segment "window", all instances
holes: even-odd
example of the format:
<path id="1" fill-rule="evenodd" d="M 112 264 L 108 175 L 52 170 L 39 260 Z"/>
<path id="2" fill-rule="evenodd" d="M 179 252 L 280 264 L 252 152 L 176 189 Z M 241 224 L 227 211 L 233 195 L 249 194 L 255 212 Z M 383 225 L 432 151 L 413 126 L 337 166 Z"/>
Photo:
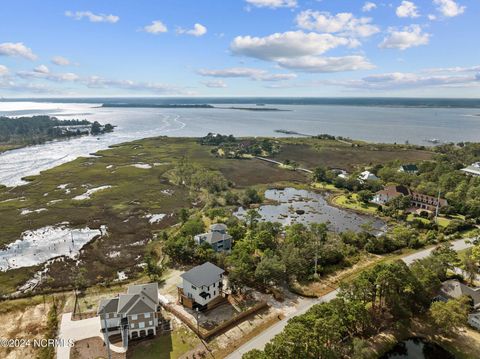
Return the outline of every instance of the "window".
<path id="1" fill-rule="evenodd" d="M 110 318 L 110 314 L 108 313 L 106 313 L 106 319 L 109 319 Z"/>
<path id="2" fill-rule="evenodd" d="M 194 290 L 198 289 L 193 285 L 191 285 L 191 288 Z"/>
<path id="3" fill-rule="evenodd" d="M 215 288 L 216 284 L 217 283 L 213 283 L 213 288 Z"/>
<path id="4" fill-rule="evenodd" d="M 148 322 L 149 326 L 153 326 L 153 322 L 151 321 Z"/>
<path id="5" fill-rule="evenodd" d="M 138 318 L 138 316 L 136 315 L 132 315 L 131 318 L 133 320 L 137 320 Z"/>
<path id="6" fill-rule="evenodd" d="M 214 291 L 213 293 L 214 297 L 216 295 L 216 291 Z"/>
<path id="7" fill-rule="evenodd" d="M 145 313 L 144 316 L 144 318 L 150 318 L 150 313 Z"/>
<path id="8" fill-rule="evenodd" d="M 139 328 L 141 329 L 145 328 L 145 323 L 144 322 L 140 322 L 139 324 Z"/>
<path id="9" fill-rule="evenodd" d="M 135 324 L 133 323 L 131 323 L 130 326 L 131 329 L 135 328 Z"/>

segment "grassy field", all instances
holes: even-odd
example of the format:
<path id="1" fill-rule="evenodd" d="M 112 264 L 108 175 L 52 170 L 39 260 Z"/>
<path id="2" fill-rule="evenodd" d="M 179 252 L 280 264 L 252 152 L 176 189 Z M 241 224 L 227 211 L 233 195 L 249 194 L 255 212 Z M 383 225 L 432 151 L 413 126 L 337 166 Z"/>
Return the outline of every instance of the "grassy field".
<path id="1" fill-rule="evenodd" d="M 249 186 L 273 184 L 279 182 L 306 183 L 307 177 L 300 172 L 282 170 L 277 166 L 253 159 L 236 160 L 215 158 L 210 153 L 210 147 L 199 145 L 195 139 L 159 137 L 118 145 L 110 149 L 97 153 L 97 157 L 81 158 L 43 172 L 39 175 L 28 178 L 30 184 L 12 188 L 0 187 L 0 215 L 2 219 L 2 228 L 0 234 L 0 245 L 5 245 L 19 239 L 24 231 L 67 222 L 74 228 L 86 227 L 98 228 L 102 225 L 107 226 L 109 235 L 84 247 L 80 258 L 83 267 L 87 269 L 86 278 L 91 282 L 116 279 L 116 271 L 127 269 L 127 275 L 133 275 L 144 252 L 144 246 L 134 243 L 143 243 L 152 237 L 154 231 L 171 225 L 176 222 L 175 213 L 181 208 L 192 207 L 192 202 L 197 199 L 195 194 L 190 194 L 186 188 L 172 185 L 165 176 L 184 156 L 193 164 L 222 173 L 235 188 L 241 189 Z M 2 293 L 10 292 L 32 274 L 30 269 L 21 269 L 0 273 L 0 289 Z M 50 272 L 54 280 L 49 285 L 55 289 L 72 282 L 71 260 L 52 264 Z M 83 195 L 87 190 L 102 186 L 112 187 L 96 193 L 86 200 L 74 200 L 74 196 Z M 150 224 L 146 215 L 159 213 L 171 215 L 157 224 Z M 22 215 L 21 210 L 37 210 L 43 208 L 47 211 Z M 120 252 L 115 258 L 107 256 L 111 252 Z M 149 168 L 137 168 L 137 164 L 147 164 Z"/>
<path id="2" fill-rule="evenodd" d="M 374 214 L 378 212 L 377 211 L 378 206 L 370 203 L 368 204 L 362 202 L 358 200 L 358 194 L 351 194 L 350 196 L 343 194 L 334 196 L 331 200 L 332 204 L 345 208 L 370 214 Z"/>
<path id="3" fill-rule="evenodd" d="M 335 141 L 322 140 L 307 138 L 299 139 L 298 138 L 281 140 L 286 144 L 283 144 L 280 153 L 276 154 L 274 158 L 282 163 L 285 160 L 292 160 L 300 164 L 300 166 L 311 169 L 321 165 L 328 168 L 341 168 L 350 171 L 356 170 L 360 166 L 370 166 L 395 160 L 408 163 L 431 159 L 433 154 L 430 150 L 420 150 L 402 146 L 375 144 L 367 144 L 363 143 L 356 147 Z"/>
<path id="4" fill-rule="evenodd" d="M 201 146 L 195 139 L 158 137 L 121 144 L 97 153 L 95 157 L 81 158 L 43 172 L 39 175 L 28 178 L 30 184 L 12 188 L 0 187 L 0 215 L 2 219 L 2 228 L 0 234 L 0 246 L 8 244 L 20 238 L 23 232 L 65 222 L 75 228 L 99 228 L 102 224 L 107 227 L 109 235 L 93 242 L 84 247 L 80 256 L 82 267 L 86 269 L 86 278 L 89 283 L 115 280 L 117 271 L 125 271 L 129 278 L 139 271 L 138 265 L 144 253 L 144 243 L 153 237 L 154 232 L 176 223 L 176 213 L 179 209 L 192 206 L 198 199 L 198 193 L 189 193 L 187 189 L 170 183 L 166 174 L 183 158 L 196 165 L 222 174 L 235 189 L 241 189 L 251 186 L 272 186 L 276 184 L 304 185 L 310 182 L 309 176 L 302 172 L 283 169 L 276 165 L 255 159 L 229 159 L 214 157 L 209 146 Z M 351 168 L 373 163 L 398 159 L 412 161 L 431 158 L 430 152 L 389 145 L 362 145 L 355 147 L 336 141 L 286 138 L 275 140 L 281 143 L 281 151 L 274 159 L 291 159 L 309 168 L 321 164 L 326 166 Z M 31 276 L 35 267 L 0 273 L 0 293 L 9 293 Z M 67 283 L 72 283 L 71 259 L 52 264 L 50 271 L 52 279 L 48 284 L 51 288 L 62 289 Z M 94 194 L 87 200 L 74 200 L 75 197 L 100 186 L 111 187 Z M 164 220 L 156 224 L 150 224 L 146 216 L 150 214 L 167 214 Z M 345 201 L 344 205 L 348 208 L 373 212 L 373 208 Z M 47 209 L 39 213 L 19 214 L 24 210 L 34 211 L 40 209 Z M 116 252 L 115 258 L 109 255 Z"/>

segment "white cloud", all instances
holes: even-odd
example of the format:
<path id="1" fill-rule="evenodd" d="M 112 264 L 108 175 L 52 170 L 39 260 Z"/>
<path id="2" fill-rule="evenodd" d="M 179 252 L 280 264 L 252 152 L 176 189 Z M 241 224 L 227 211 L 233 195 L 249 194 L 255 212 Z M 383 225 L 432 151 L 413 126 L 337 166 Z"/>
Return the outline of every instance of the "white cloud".
<path id="1" fill-rule="evenodd" d="M 72 82 L 79 81 L 80 77 L 77 74 L 69 72 L 67 73 L 51 73 L 47 66 L 43 65 L 39 65 L 32 71 L 19 71 L 15 74 L 19 77 L 25 79 L 42 79 L 57 82 Z"/>
<path id="2" fill-rule="evenodd" d="M 168 30 L 167 26 L 162 23 L 162 21 L 158 20 L 156 20 L 151 23 L 153 24 L 148 25 L 143 28 L 144 31 L 149 33 L 154 34 L 166 33 Z"/>
<path id="3" fill-rule="evenodd" d="M 120 80 L 108 79 L 98 76 L 91 76 L 86 79 L 82 81 L 87 87 L 92 88 L 115 88 L 127 90 L 137 91 L 141 91 L 165 94 L 173 94 L 192 95 L 192 93 L 187 91 L 183 88 L 178 87 L 167 84 L 151 82 L 140 82 L 129 80 Z"/>
<path id="4" fill-rule="evenodd" d="M 377 5 L 375 3 L 366 1 L 362 8 L 363 13 L 364 12 L 369 12 L 377 8 Z"/>
<path id="5" fill-rule="evenodd" d="M 357 55 L 351 55 L 353 56 L 335 57 L 330 57 L 308 56 L 291 59 L 283 59 L 278 61 L 279 65 L 285 68 L 306 72 L 315 72 L 320 73 L 337 72 L 363 70 L 373 69 L 375 66 L 370 63 L 365 57 Z"/>
<path id="6" fill-rule="evenodd" d="M 253 68 L 243 67 L 232 67 L 234 68 L 218 69 L 210 70 L 206 69 L 202 69 L 197 71 L 197 73 L 203 76 L 222 78 L 247 78 L 258 81 L 278 81 L 289 80 L 297 77 L 295 74 L 289 73 L 273 74 L 269 73 L 265 70 Z"/>
<path id="7" fill-rule="evenodd" d="M 3 81 L 0 80 L 0 89 L 8 91 L 24 93 L 28 93 L 57 94 L 64 93 L 52 88 L 48 87 L 43 84 L 23 83 L 17 83 L 13 81 L 9 80 Z"/>
<path id="8" fill-rule="evenodd" d="M 428 19 L 432 21 L 437 19 L 436 15 L 432 14 L 428 14 Z"/>
<path id="9" fill-rule="evenodd" d="M 35 68 L 34 67 L 34 72 L 40 73 L 43 74 L 48 74 L 50 72 L 47 66 L 43 65 L 40 65 Z"/>
<path id="10" fill-rule="evenodd" d="M 7 42 L 5 43 L 0 44 L 0 56 L 22 57 L 30 60 L 34 60 L 38 57 L 32 52 L 31 48 L 26 47 L 22 42 L 16 43 Z"/>
<path id="11" fill-rule="evenodd" d="M 4 65 L 0 65 L 0 77 L 7 75 L 9 73 L 9 69 L 5 66 Z"/>
<path id="12" fill-rule="evenodd" d="M 405 1 L 402 1 L 401 5 L 397 7 L 396 11 L 396 15 L 399 17 L 404 18 L 415 18 L 420 16 L 418 12 L 418 9 L 414 2 L 403 0 Z"/>
<path id="13" fill-rule="evenodd" d="M 465 6 L 460 5 L 453 0 L 434 0 L 434 4 L 437 5 L 437 9 L 443 16 L 448 17 L 454 17 L 464 13 L 464 12 L 466 8 Z"/>
<path id="14" fill-rule="evenodd" d="M 250 57 L 266 60 L 273 60 L 281 58 L 291 58 L 310 55 L 315 55 L 324 53 L 329 50 L 341 46 L 356 45 L 351 39 L 335 36 L 331 34 L 306 33 L 302 31 L 290 31 L 283 33 L 277 33 L 264 37 L 238 36 L 233 40 L 230 46 L 233 53 Z"/>
<path id="15" fill-rule="evenodd" d="M 423 70 L 422 72 L 427 73 L 457 73 L 480 72 L 480 65 L 476 65 L 476 66 L 463 67 L 459 66 L 455 67 L 439 68 L 432 68 Z"/>
<path id="16" fill-rule="evenodd" d="M 66 66 L 70 65 L 70 60 L 64 57 L 60 56 L 56 56 L 51 59 L 51 61 L 52 63 L 59 66 Z"/>
<path id="17" fill-rule="evenodd" d="M 205 35 L 207 32 L 207 28 L 201 24 L 197 23 L 195 23 L 194 26 L 194 28 L 189 30 L 187 29 L 179 28 L 177 29 L 177 33 L 182 34 L 186 34 L 198 37 Z"/>
<path id="18" fill-rule="evenodd" d="M 321 12 L 310 10 L 306 10 L 297 15 L 296 20 L 297 26 L 303 29 L 312 30 L 329 33 L 337 33 L 343 36 L 368 37 L 380 31 L 379 28 L 371 23 L 372 19 L 365 17 L 357 18 L 351 13 L 340 13 L 333 15 L 328 12 Z"/>
<path id="19" fill-rule="evenodd" d="M 272 8 L 272 9 L 284 7 L 288 8 L 292 8 L 297 6 L 297 0 L 246 0 L 247 3 L 256 7 L 265 7 Z"/>
<path id="20" fill-rule="evenodd" d="M 202 82 L 203 85 L 210 88 L 227 88 L 227 84 L 222 80 L 215 80 L 211 81 L 206 81 Z"/>
<path id="21" fill-rule="evenodd" d="M 480 81 L 476 78 L 475 74 L 459 76 L 445 75 L 439 75 L 435 76 L 412 73 L 393 72 L 368 76 L 358 80 L 337 81 L 336 84 L 348 87 L 376 90 L 395 89 L 403 89 L 423 87 L 451 87 L 476 86 L 480 86 Z"/>
<path id="22" fill-rule="evenodd" d="M 109 14 L 96 14 L 90 11 L 78 11 L 74 12 L 70 11 L 66 11 L 65 16 L 73 18 L 76 20 L 81 20 L 85 18 L 92 22 L 99 23 L 97 22 L 115 23 L 119 21 L 120 17 L 115 15 Z"/>
<path id="23" fill-rule="evenodd" d="M 394 28 L 390 28 L 387 35 L 379 46 L 381 48 L 387 48 L 391 49 L 394 48 L 404 50 L 409 48 L 429 44 L 430 34 L 426 33 L 423 33 L 421 27 L 418 25 L 411 25 L 399 30 Z"/>

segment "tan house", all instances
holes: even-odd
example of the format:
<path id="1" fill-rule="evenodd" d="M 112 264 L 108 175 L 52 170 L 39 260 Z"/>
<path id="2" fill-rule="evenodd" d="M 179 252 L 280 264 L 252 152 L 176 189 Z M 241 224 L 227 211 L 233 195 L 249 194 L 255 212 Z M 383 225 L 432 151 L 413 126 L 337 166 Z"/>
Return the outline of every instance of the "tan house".
<path id="1" fill-rule="evenodd" d="M 410 196 L 412 205 L 416 209 L 434 212 L 437 207 L 441 208 L 448 205 L 448 203 L 446 199 L 436 197 L 427 195 L 413 191 L 411 191 L 408 187 L 400 185 L 391 185 L 389 186 L 385 186 L 383 190 L 377 192 L 374 196 L 372 200 L 373 203 L 381 205 L 384 205 L 390 201 L 400 196 Z"/>
<path id="2" fill-rule="evenodd" d="M 123 347 L 128 348 L 128 340 L 157 334 L 159 312 L 158 283 L 150 283 L 129 286 L 126 294 L 120 294 L 114 298 L 101 300 L 97 312 L 100 318 L 101 324 L 101 331 L 105 334 L 111 335 L 120 334 L 122 338 Z"/>

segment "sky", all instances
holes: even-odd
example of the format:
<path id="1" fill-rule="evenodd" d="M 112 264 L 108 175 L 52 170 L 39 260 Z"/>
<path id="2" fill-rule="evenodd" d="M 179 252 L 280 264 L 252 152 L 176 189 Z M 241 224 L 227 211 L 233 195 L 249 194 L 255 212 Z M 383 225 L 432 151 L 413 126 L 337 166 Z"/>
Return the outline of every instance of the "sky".
<path id="1" fill-rule="evenodd" d="M 346 0 L 153 0 L 4 0 L 0 7 L 0 96 L 5 98 L 22 97 L 179 96 L 357 97 L 361 96 L 436 97 L 480 97 L 480 0 L 376 0 L 368 1 Z"/>

